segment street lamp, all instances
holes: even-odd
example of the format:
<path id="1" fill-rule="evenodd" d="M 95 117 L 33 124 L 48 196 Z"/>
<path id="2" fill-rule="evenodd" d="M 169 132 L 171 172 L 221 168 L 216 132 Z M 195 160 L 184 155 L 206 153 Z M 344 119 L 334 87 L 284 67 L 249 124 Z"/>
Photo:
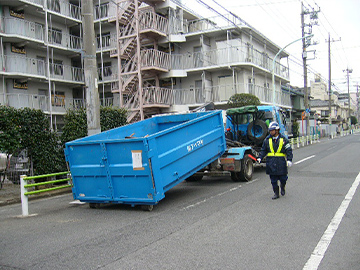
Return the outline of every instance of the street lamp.
<path id="1" fill-rule="evenodd" d="M 277 53 L 273 59 L 272 68 L 272 77 L 273 95 L 273 104 L 275 107 L 275 100 L 276 96 L 275 87 L 275 62 L 278 55 L 286 48 L 296 42 L 306 38 L 310 38 L 314 36 L 314 34 L 312 34 L 300 38 L 290 43 L 284 47 Z"/>

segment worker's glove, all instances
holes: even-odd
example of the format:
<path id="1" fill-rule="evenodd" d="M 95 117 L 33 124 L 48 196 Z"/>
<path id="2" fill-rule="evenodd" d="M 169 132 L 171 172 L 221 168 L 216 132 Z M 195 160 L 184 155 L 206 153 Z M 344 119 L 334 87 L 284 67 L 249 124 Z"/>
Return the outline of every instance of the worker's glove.
<path id="1" fill-rule="evenodd" d="M 259 157 L 257 160 L 258 163 L 261 163 L 261 159 Z"/>
<path id="2" fill-rule="evenodd" d="M 290 167 L 292 166 L 292 162 L 291 161 L 287 161 L 287 166 Z"/>

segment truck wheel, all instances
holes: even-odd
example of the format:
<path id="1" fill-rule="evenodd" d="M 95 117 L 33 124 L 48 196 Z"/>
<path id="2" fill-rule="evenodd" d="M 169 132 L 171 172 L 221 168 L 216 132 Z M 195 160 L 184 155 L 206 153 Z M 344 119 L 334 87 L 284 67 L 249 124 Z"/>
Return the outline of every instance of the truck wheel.
<path id="1" fill-rule="evenodd" d="M 260 141 L 264 140 L 267 135 L 268 129 L 268 128 L 265 122 L 261 120 L 257 119 L 249 124 L 247 130 L 247 135 L 250 140 L 255 141 Z"/>
<path id="2" fill-rule="evenodd" d="M 184 180 L 187 182 L 196 182 L 202 180 L 203 176 L 204 175 L 193 175 Z"/>
<path id="3" fill-rule="evenodd" d="M 99 209 L 100 207 L 100 203 L 89 203 L 90 208 L 95 209 Z"/>
<path id="4" fill-rule="evenodd" d="M 154 206 L 155 205 L 141 205 L 141 209 L 144 211 L 152 212 L 151 211 L 153 210 Z"/>
<path id="5" fill-rule="evenodd" d="M 246 154 L 241 162 L 241 171 L 239 172 L 231 172 L 231 178 L 234 182 L 245 181 L 249 181 L 252 179 L 253 171 L 253 162 L 251 158 L 247 155 Z"/>

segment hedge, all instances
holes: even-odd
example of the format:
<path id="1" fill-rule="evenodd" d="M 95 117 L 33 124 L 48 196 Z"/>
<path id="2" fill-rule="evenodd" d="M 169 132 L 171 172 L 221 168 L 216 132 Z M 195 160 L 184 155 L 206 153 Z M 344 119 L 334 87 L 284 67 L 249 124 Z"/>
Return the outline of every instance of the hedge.
<path id="1" fill-rule="evenodd" d="M 61 137 L 49 129 L 49 119 L 47 115 L 40 110 L 27 108 L 19 109 L 2 105 L 0 108 L 0 152 L 8 154 L 12 154 L 18 150 L 26 148 L 33 163 L 33 171 L 34 175 L 47 174 L 67 170 L 63 150 L 65 142 L 87 136 L 87 130 L 86 113 L 85 109 L 68 110 L 64 118 L 65 123 Z M 121 126 L 126 124 L 126 110 L 123 109 L 109 108 L 102 107 L 100 111 L 101 127 L 102 131 Z"/>

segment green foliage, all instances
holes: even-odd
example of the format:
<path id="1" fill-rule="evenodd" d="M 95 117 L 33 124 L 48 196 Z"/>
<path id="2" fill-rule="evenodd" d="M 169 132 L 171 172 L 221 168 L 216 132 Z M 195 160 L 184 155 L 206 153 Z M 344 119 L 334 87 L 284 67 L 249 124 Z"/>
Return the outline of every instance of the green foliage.
<path id="1" fill-rule="evenodd" d="M 86 110 L 83 108 L 79 108 L 81 109 L 68 110 L 64 118 L 65 126 L 64 124 L 63 132 L 60 140 L 64 143 L 70 141 L 87 136 L 87 127 Z M 126 119 L 127 111 L 121 108 L 101 107 L 100 110 L 100 119 L 101 131 L 105 131 L 114 128 L 127 124 L 127 117 Z"/>
<path id="2" fill-rule="evenodd" d="M 261 105 L 259 98 L 254 95 L 250 94 L 242 93 L 240 94 L 235 94 L 229 98 L 228 104 L 230 108 L 240 107 L 250 105 Z"/>
<path id="3" fill-rule="evenodd" d="M 64 122 L 65 124 L 63 128 L 63 132 L 61 136 L 61 141 L 64 143 L 70 141 L 87 136 L 87 125 L 86 112 L 85 108 L 78 108 L 80 109 L 68 110 L 64 117 Z"/>
<path id="4" fill-rule="evenodd" d="M 10 154 L 14 153 L 18 149 L 27 149 L 29 157 L 32 159 L 34 174 L 36 175 L 54 172 L 58 172 L 62 170 L 66 170 L 66 166 L 63 153 L 59 143 L 59 139 L 57 134 L 49 130 L 49 121 L 47 116 L 42 111 L 28 108 L 21 109 L 17 109 L 10 107 L 0 106 L 0 128 L 2 132 L 0 135 L 0 151 Z"/>
<path id="5" fill-rule="evenodd" d="M 16 149 L 20 148 L 21 139 L 20 132 L 21 126 L 20 119 L 18 111 L 14 108 L 5 106 L 0 106 L 0 152 L 6 153 L 8 154 L 13 153 Z"/>
<path id="6" fill-rule="evenodd" d="M 299 136 L 299 123 L 295 121 L 294 121 L 292 125 L 292 133 L 294 138 L 300 137 Z"/>
<path id="7" fill-rule="evenodd" d="M 354 125 L 358 123 L 357 118 L 354 116 L 352 116 L 350 117 L 351 125 Z"/>
<path id="8" fill-rule="evenodd" d="M 127 112 L 125 109 L 121 108 L 101 107 L 100 114 L 100 118 L 101 130 L 104 131 L 118 127 L 127 124 L 127 117 L 126 119 Z"/>
<path id="9" fill-rule="evenodd" d="M 53 132 L 49 129 L 49 119 L 42 111 L 28 108 L 20 109 L 4 106 L 0 106 L 0 151 L 8 154 L 12 154 L 19 149 L 27 149 L 33 164 L 34 175 L 53 173 L 67 170 L 65 160 L 63 148 L 65 142 L 87 136 L 87 128 L 86 109 L 68 110 L 64 118 L 65 124 L 63 129 L 63 133 L 60 139 L 57 133 Z M 122 109 L 106 108 L 101 108 L 101 126 L 103 131 L 126 124 L 126 110 Z"/>

